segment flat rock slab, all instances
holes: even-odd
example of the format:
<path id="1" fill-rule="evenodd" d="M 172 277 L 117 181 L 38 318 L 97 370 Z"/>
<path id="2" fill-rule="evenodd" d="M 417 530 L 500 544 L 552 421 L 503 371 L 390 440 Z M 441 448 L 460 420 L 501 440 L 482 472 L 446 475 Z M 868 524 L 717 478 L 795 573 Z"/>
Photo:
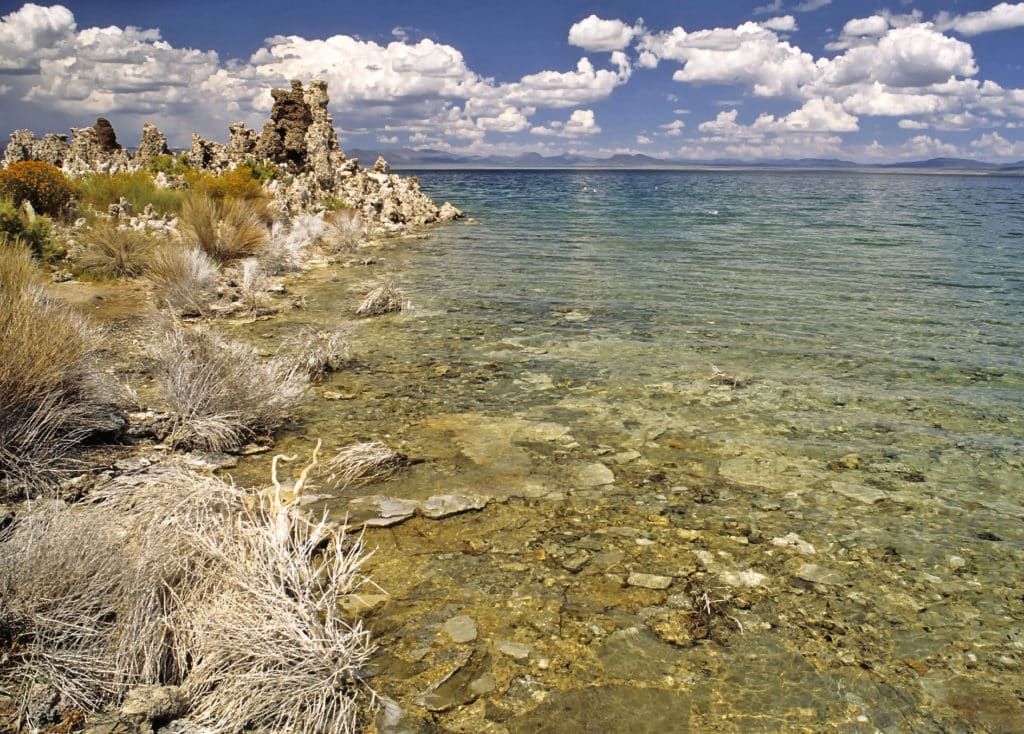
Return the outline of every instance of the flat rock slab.
<path id="1" fill-rule="evenodd" d="M 605 465 L 599 462 L 583 466 L 577 474 L 578 479 L 583 486 L 589 487 L 601 486 L 611 484 L 616 480 L 612 470 Z"/>
<path id="2" fill-rule="evenodd" d="M 879 489 L 870 486 L 838 481 L 832 481 L 831 486 L 834 491 L 852 500 L 866 504 L 873 504 L 886 499 L 890 496 L 887 493 Z"/>
<path id="3" fill-rule="evenodd" d="M 507 725 L 510 734 L 562 734 L 566 732 L 628 732 L 632 734 L 685 734 L 690 731 L 690 697 L 683 691 L 623 686 L 604 686 L 571 690 L 553 694 L 540 705 L 524 716 L 510 720 Z"/>
<path id="4" fill-rule="evenodd" d="M 454 642 L 462 644 L 474 641 L 478 635 L 478 628 L 476 622 L 470 617 L 466 615 L 459 615 L 449 619 L 443 624 L 442 628 L 446 635 Z"/>
<path id="5" fill-rule="evenodd" d="M 667 589 L 673 582 L 673 577 L 644 573 L 632 572 L 627 579 L 628 586 L 659 590 Z"/>
<path id="6" fill-rule="evenodd" d="M 190 453 L 185 455 L 184 459 L 186 464 L 192 468 L 203 469 L 214 471 L 237 466 L 238 462 L 237 457 L 221 452 L 210 452 L 206 453 Z"/>
<path id="7" fill-rule="evenodd" d="M 532 654 L 532 648 L 528 645 L 523 644 L 510 641 L 499 641 L 494 644 L 496 650 L 504 655 L 516 660 L 525 660 Z"/>
<path id="8" fill-rule="evenodd" d="M 744 569 L 740 570 L 722 570 L 717 573 L 718 579 L 730 587 L 751 588 L 766 585 L 769 579 L 765 574 L 749 569 Z"/>
<path id="9" fill-rule="evenodd" d="M 819 566 L 815 564 L 805 563 L 796 572 L 796 577 L 802 580 L 812 583 L 827 586 L 836 586 L 841 585 L 846 581 L 839 572 Z"/>
<path id="10" fill-rule="evenodd" d="M 356 498 L 349 503 L 349 521 L 351 525 L 356 526 L 385 527 L 397 524 L 411 518 L 416 512 L 419 505 L 418 501 L 393 498 L 378 495 Z"/>
<path id="11" fill-rule="evenodd" d="M 483 509 L 489 503 L 489 498 L 467 495 L 448 494 L 432 496 L 419 506 L 419 511 L 422 516 L 432 519 L 440 519 L 465 512 Z"/>

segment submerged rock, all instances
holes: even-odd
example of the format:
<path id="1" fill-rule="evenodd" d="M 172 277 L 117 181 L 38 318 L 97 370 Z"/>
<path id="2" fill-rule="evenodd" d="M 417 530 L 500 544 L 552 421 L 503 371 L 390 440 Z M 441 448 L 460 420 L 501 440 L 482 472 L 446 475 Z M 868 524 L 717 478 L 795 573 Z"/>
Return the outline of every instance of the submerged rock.
<path id="1" fill-rule="evenodd" d="M 578 473 L 578 478 L 581 484 L 586 487 L 590 487 L 601 486 L 611 484 L 615 481 L 615 476 L 611 469 L 599 462 L 596 462 L 583 467 Z"/>
<path id="2" fill-rule="evenodd" d="M 636 572 L 632 572 L 627 579 L 627 585 L 635 587 L 657 590 L 667 589 L 673 582 L 673 578 L 669 576 L 665 576 Z"/>
<path id="3" fill-rule="evenodd" d="M 446 620 L 442 628 L 446 635 L 454 642 L 462 644 L 474 641 L 477 638 L 478 630 L 476 622 L 470 617 L 466 615 L 460 615 Z"/>

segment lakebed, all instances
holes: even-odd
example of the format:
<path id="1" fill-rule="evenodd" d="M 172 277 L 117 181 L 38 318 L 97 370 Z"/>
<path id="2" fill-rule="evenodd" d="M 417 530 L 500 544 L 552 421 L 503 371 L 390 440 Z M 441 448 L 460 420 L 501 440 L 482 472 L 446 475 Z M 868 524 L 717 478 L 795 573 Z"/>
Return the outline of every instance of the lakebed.
<path id="1" fill-rule="evenodd" d="M 379 647 L 368 682 L 382 698 L 378 731 L 1014 731 L 1022 717 L 1022 508 L 1019 219 L 1012 206 L 1019 184 L 940 182 L 942 192 L 891 176 L 881 183 L 852 176 L 729 174 L 561 174 L 452 174 L 433 183 L 479 219 L 381 244 L 373 268 L 315 269 L 289 282 L 289 296 L 303 296 L 306 308 L 223 328 L 271 353 L 295 330 L 347 323 L 367 278 L 397 280 L 414 309 L 358 323 L 351 364 L 317 386 L 272 450 L 307 455 L 318 438 L 333 450 L 358 440 L 380 439 L 414 461 L 385 482 L 323 498 L 309 509 L 369 526 L 362 542 L 375 552 L 365 568 L 377 585 L 350 608 L 373 628 Z M 242 484 L 265 485 L 270 459 L 262 453 L 224 470 Z M 966 201 L 976 209 L 938 218 L 925 201 Z M 980 240 L 990 261 L 971 266 L 965 253 Z"/>

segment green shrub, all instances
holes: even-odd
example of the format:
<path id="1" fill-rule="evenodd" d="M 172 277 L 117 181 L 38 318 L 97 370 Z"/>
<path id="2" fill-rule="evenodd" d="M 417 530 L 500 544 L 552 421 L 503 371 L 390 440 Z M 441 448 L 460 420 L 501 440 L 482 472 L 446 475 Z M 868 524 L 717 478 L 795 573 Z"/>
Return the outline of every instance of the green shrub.
<path id="1" fill-rule="evenodd" d="M 61 215 L 67 210 L 74 196 L 74 189 L 70 181 L 58 167 L 39 161 L 30 160 L 11 163 L 7 169 L 0 170 L 0 198 L 11 199 L 17 206 L 26 201 L 30 202 L 35 212 L 56 217 Z"/>
<path id="2" fill-rule="evenodd" d="M 0 238 L 7 240 L 18 240 L 32 251 L 35 256 L 46 261 L 58 260 L 63 254 L 63 250 L 51 237 L 52 221 L 44 215 L 37 215 L 30 219 L 21 208 L 8 199 L 0 199 Z"/>
<path id="3" fill-rule="evenodd" d="M 354 211 L 354 209 L 350 203 L 344 200 L 334 197 L 327 197 L 320 202 L 324 209 L 329 212 L 340 211 Z"/>
<path id="4" fill-rule="evenodd" d="M 190 170 L 186 162 L 185 153 L 175 157 L 169 154 L 162 154 L 153 157 L 148 160 L 146 164 L 146 170 L 154 174 L 163 172 L 168 175 L 179 176 L 183 176 L 186 172 Z"/>
<path id="5" fill-rule="evenodd" d="M 286 172 L 277 165 L 271 161 L 267 160 L 257 162 L 252 157 L 248 157 L 245 161 L 243 168 L 249 169 L 252 178 L 262 185 L 267 182 L 273 180 L 281 180 L 286 176 Z"/>
<path id="6" fill-rule="evenodd" d="M 151 203 L 158 215 L 175 214 L 181 211 L 187 192 L 181 189 L 161 188 L 156 185 L 152 174 L 146 171 L 138 171 L 130 173 L 89 173 L 78 182 L 78 190 L 81 203 L 91 207 L 97 212 L 105 214 L 111 204 L 118 203 L 122 197 L 129 202 L 136 213 L 140 213 Z"/>

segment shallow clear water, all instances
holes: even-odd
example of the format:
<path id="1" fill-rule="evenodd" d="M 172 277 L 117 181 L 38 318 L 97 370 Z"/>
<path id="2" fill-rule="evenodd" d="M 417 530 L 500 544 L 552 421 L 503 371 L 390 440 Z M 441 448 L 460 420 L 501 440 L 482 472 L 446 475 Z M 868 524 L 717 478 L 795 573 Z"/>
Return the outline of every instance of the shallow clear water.
<path id="1" fill-rule="evenodd" d="M 323 387 L 354 399 L 314 401 L 283 445 L 301 448 L 320 435 L 336 446 L 357 438 L 382 438 L 424 462 L 369 492 L 413 498 L 461 490 L 503 501 L 480 513 L 432 524 L 417 518 L 381 537 L 374 574 L 395 597 L 378 622 L 385 651 L 380 685 L 395 698 L 427 685 L 446 660 L 427 654 L 446 615 L 472 614 L 484 638 L 527 641 L 549 665 L 517 669 L 475 662 L 497 680 L 499 716 L 455 708 L 446 723 L 467 726 L 473 715 L 525 732 L 549 716 L 579 715 L 587 726 L 627 722 L 657 688 L 688 710 L 694 730 L 1011 731 L 1024 717 L 1024 595 L 1024 178 L 772 172 L 423 172 L 423 190 L 464 209 L 474 221 L 443 226 L 385 251 L 375 271 L 315 274 L 303 285 L 310 307 L 289 319 L 329 325 L 351 313 L 354 282 L 369 276 L 393 278 L 413 303 L 413 312 L 365 323 L 356 334 L 356 364 Z M 664 620 L 695 615 L 671 592 L 717 589 L 723 612 L 716 634 L 681 642 Z M 638 591 L 624 579 L 632 570 L 673 576 L 668 592 Z M 270 343 L 291 327 L 287 319 L 255 327 Z M 603 710 L 586 691 L 610 685 Z M 596 463 L 612 471 L 614 482 L 594 480 Z M 582 574 L 568 559 L 591 553 Z M 557 633 L 541 622 L 557 609 Z"/>
<path id="2" fill-rule="evenodd" d="M 895 458 L 927 476 L 928 490 L 951 499 L 1023 501 L 1024 472 L 1018 472 L 1024 431 L 1024 179 L 803 173 L 570 172 L 458 173 L 424 175 L 426 191 L 464 206 L 480 224 L 445 228 L 423 245 L 400 279 L 426 317 L 449 321 L 546 350 L 545 369 L 554 379 L 594 380 L 692 424 L 706 419 L 701 434 L 741 451 L 756 446 L 791 457 L 826 458 L 855 451 L 867 458 Z M 697 409 L 643 386 L 708 379 L 713 366 L 751 382 L 731 405 Z M 464 346 L 481 352 L 493 347 L 484 337 Z"/>

